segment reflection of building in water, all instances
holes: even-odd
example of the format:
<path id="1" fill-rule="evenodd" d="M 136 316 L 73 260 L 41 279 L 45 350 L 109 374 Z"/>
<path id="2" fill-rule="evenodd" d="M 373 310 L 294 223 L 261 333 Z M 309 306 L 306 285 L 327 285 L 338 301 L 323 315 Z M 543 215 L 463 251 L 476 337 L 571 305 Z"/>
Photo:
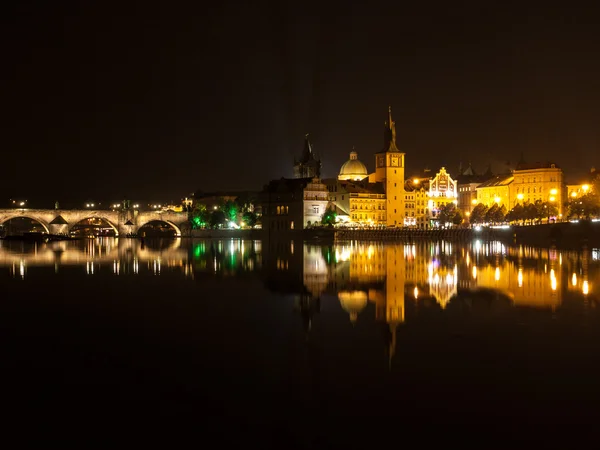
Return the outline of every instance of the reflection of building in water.
<path id="1" fill-rule="evenodd" d="M 313 296 L 318 297 L 324 292 L 328 284 L 329 278 L 329 268 L 323 256 L 323 248 L 319 246 L 304 245 L 303 251 L 304 255 L 303 274 L 303 281 L 306 288 Z"/>
<path id="2" fill-rule="evenodd" d="M 512 298 L 515 306 L 550 307 L 554 308 L 560 305 L 562 284 L 561 269 L 554 264 L 545 263 L 543 269 L 523 263 L 516 263 L 503 260 L 499 260 L 495 264 L 487 263 L 483 265 L 475 266 L 471 269 L 474 283 L 477 287 L 489 288 L 497 290 L 507 294 Z"/>
<path id="3" fill-rule="evenodd" d="M 88 275 L 93 275 L 102 270 L 108 269 L 117 275 L 129 273 L 137 274 L 142 269 L 159 274 L 161 269 L 180 269 L 185 273 L 189 274 L 187 250 L 180 247 L 180 239 L 170 239 L 144 245 L 137 239 L 102 238 L 88 239 L 77 241 L 64 241 L 44 243 L 29 243 L 0 241 L 0 268 L 7 267 L 14 276 L 24 276 L 28 266 L 53 266 L 55 272 L 59 272 L 61 267 L 74 266 L 80 266 Z"/>
<path id="4" fill-rule="evenodd" d="M 355 324 L 357 320 L 358 314 L 367 306 L 368 296 L 367 292 L 359 290 L 354 290 L 352 291 L 338 291 L 338 298 L 343 309 L 349 314 L 351 323 Z"/>

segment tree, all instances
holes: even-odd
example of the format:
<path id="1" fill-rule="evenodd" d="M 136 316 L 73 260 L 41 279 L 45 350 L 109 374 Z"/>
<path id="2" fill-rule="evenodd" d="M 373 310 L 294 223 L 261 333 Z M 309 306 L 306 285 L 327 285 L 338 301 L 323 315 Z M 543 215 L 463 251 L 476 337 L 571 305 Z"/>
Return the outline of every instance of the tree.
<path id="1" fill-rule="evenodd" d="M 485 215 L 485 221 L 489 223 L 496 223 L 496 217 L 498 216 L 498 212 L 499 208 L 497 204 L 495 202 L 487 211 Z"/>
<path id="2" fill-rule="evenodd" d="M 538 213 L 537 209 L 535 205 L 530 203 L 527 203 L 524 207 L 524 216 L 525 220 L 530 222 L 531 224 L 537 217 Z"/>
<path id="3" fill-rule="evenodd" d="M 463 219 L 462 215 L 454 203 L 450 203 L 443 205 L 439 208 L 438 219 L 439 225 L 444 226 L 448 223 L 451 223 L 455 225 L 459 225 Z"/>
<path id="4" fill-rule="evenodd" d="M 457 209 L 452 219 L 452 223 L 457 226 L 463 223 L 463 216 L 460 210 Z"/>
<path id="5" fill-rule="evenodd" d="M 222 208 L 221 208 L 227 220 L 236 223 L 238 219 L 238 216 L 239 208 L 235 201 L 228 200 L 223 203 L 223 204 Z"/>
<path id="6" fill-rule="evenodd" d="M 256 225 L 257 219 L 256 214 L 250 211 L 247 211 L 242 214 L 242 220 L 245 224 L 245 225 L 249 227 L 253 227 Z"/>
<path id="7" fill-rule="evenodd" d="M 192 210 L 189 214 L 189 219 L 192 225 L 192 228 L 196 229 L 201 228 L 205 228 L 209 221 L 209 214 L 204 204 L 196 204 Z"/>
<path id="8" fill-rule="evenodd" d="M 473 209 L 470 216 L 470 222 L 473 224 L 479 224 L 484 222 L 488 209 L 484 204 L 480 203 L 473 208 Z"/>
<path id="9" fill-rule="evenodd" d="M 580 219 L 583 218 L 588 219 L 600 215 L 600 197 L 593 191 L 573 200 L 568 205 L 567 214 L 570 219 L 576 218 Z"/>
<path id="10" fill-rule="evenodd" d="M 211 228 L 218 228 L 223 225 L 227 223 L 227 219 L 224 213 L 224 212 L 219 209 L 215 210 L 213 210 L 210 214 L 209 220 L 209 224 Z"/>
<path id="11" fill-rule="evenodd" d="M 497 223 L 504 223 L 506 220 L 507 210 L 505 206 L 501 205 L 496 211 L 494 215 L 494 222 Z"/>
<path id="12" fill-rule="evenodd" d="M 516 204 L 514 208 L 509 211 L 506 216 L 506 221 L 511 222 L 515 222 L 524 221 L 525 219 L 525 211 L 524 207 L 520 204 Z"/>
<path id="13" fill-rule="evenodd" d="M 330 209 L 329 209 L 327 210 L 326 210 L 322 217 L 321 222 L 323 225 L 327 225 L 332 226 L 335 224 L 336 220 L 336 216 L 337 216 L 334 210 Z"/>

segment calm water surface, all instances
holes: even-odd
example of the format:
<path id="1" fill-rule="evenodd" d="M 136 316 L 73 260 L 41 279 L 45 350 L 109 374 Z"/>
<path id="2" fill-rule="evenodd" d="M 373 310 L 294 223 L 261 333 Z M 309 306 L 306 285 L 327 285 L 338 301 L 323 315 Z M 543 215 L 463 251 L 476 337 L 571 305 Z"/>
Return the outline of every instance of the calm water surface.
<path id="1" fill-rule="evenodd" d="M 576 424 L 586 430 L 598 423 L 600 406 L 600 306 L 600 254 L 594 249 L 570 253 L 476 241 L 464 246 L 443 242 L 389 245 L 355 242 L 319 246 L 296 241 L 272 242 L 229 240 L 167 240 L 142 243 L 134 239 L 104 239 L 38 244 L 0 241 L 0 367 L 3 379 L 1 404 L 6 414 L 3 429 L 17 431 L 23 441 L 33 438 L 54 442 L 79 436 L 80 442 L 129 438 L 136 442 L 164 429 L 198 432 L 197 445 L 206 438 L 218 438 L 219 445 L 238 444 L 288 448 L 364 447 L 377 441 L 402 443 L 401 434 L 421 427 L 432 431 L 445 424 L 467 432 L 485 429 L 503 436 L 529 434 L 538 444 L 542 438 L 553 441 L 560 426 Z"/>

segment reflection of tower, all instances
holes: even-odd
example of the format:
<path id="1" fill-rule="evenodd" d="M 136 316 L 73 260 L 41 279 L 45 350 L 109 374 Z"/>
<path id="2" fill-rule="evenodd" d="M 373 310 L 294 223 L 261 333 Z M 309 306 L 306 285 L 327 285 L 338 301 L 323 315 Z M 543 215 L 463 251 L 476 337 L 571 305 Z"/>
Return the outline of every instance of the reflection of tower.
<path id="1" fill-rule="evenodd" d="M 405 277 L 405 263 L 402 246 L 391 246 L 384 249 L 385 255 L 385 266 L 386 270 L 385 289 L 383 293 L 377 292 L 369 292 L 370 299 L 374 300 L 376 304 L 376 320 L 385 322 L 384 333 L 384 337 L 386 345 L 386 353 L 388 357 L 390 366 L 396 349 L 396 332 L 398 325 L 404 321 L 405 307 L 404 303 Z"/>
<path id="2" fill-rule="evenodd" d="M 320 297 L 314 297 L 309 293 L 305 291 L 297 299 L 297 309 L 299 310 L 302 320 L 304 330 L 307 336 L 310 331 L 312 327 L 312 322 L 313 318 L 316 314 L 320 312 Z"/>

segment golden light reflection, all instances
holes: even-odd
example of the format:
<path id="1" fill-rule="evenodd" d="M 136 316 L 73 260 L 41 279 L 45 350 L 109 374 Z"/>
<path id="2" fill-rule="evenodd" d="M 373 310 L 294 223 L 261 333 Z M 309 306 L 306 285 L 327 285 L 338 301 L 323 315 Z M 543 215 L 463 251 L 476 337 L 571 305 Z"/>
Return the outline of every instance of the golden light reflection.
<path id="1" fill-rule="evenodd" d="M 582 292 L 584 295 L 588 295 L 590 291 L 589 285 L 587 280 L 586 279 L 583 283 L 582 288 Z"/>
<path id="2" fill-rule="evenodd" d="M 475 266 L 473 266 L 472 271 L 472 278 L 475 280 L 477 277 L 477 267 Z"/>
<path id="3" fill-rule="evenodd" d="M 495 280 L 498 281 L 500 280 L 500 268 L 498 267 L 496 267 L 495 272 Z"/>
<path id="4" fill-rule="evenodd" d="M 572 284 L 572 286 L 577 286 L 577 277 L 576 273 L 573 273 L 572 276 L 572 280 L 571 278 Z"/>
<path id="5" fill-rule="evenodd" d="M 523 287 L 523 269 L 521 268 L 519 268 L 518 273 L 518 287 Z"/>

